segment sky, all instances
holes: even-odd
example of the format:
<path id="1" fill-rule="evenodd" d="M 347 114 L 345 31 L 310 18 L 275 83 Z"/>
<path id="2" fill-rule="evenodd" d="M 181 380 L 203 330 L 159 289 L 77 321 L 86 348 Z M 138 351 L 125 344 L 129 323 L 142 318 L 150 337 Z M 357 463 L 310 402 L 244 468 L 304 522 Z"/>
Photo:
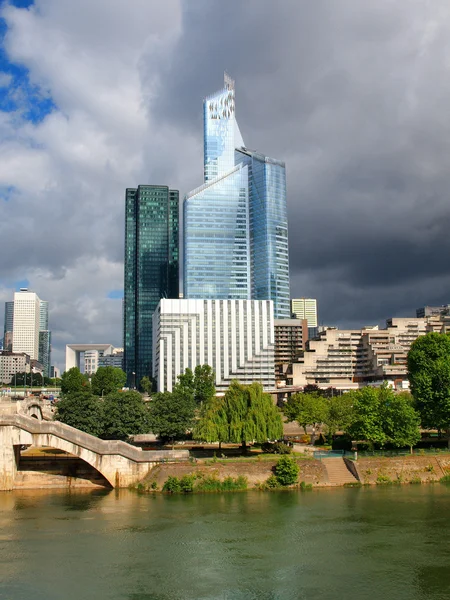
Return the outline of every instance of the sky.
<path id="1" fill-rule="evenodd" d="M 450 3 L 446 0 L 408 0 L 407 11 L 403 0 L 198 0 L 0 0 L 0 308 L 19 286 L 27 286 L 48 302 L 54 363 L 63 368 L 66 343 L 122 343 L 121 301 L 123 288 L 124 188 L 145 184 L 164 184 L 186 193 L 203 182 L 202 98 L 222 87 L 224 69 L 236 79 L 236 115 L 246 146 L 286 162 L 290 245 L 291 297 L 317 297 L 320 323 L 348 328 L 380 323 L 392 316 L 414 316 L 417 306 L 449 303 L 450 271 Z"/>

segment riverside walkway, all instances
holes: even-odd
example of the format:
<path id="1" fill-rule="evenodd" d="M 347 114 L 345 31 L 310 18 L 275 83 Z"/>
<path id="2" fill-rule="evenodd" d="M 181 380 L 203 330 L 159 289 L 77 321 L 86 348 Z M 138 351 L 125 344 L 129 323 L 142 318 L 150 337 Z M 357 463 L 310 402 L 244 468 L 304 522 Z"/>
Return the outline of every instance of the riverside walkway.
<path id="1" fill-rule="evenodd" d="M 189 460 L 189 450 L 153 451 L 146 451 L 121 441 L 105 441 L 57 421 L 45 421 L 22 414 L 4 413 L 0 412 L 0 490 L 13 490 L 20 458 L 20 450 L 22 446 L 49 447 L 58 449 L 78 457 L 88 463 L 103 475 L 112 487 L 126 487 L 139 481 L 147 474 L 150 469 L 161 462 L 182 461 Z"/>

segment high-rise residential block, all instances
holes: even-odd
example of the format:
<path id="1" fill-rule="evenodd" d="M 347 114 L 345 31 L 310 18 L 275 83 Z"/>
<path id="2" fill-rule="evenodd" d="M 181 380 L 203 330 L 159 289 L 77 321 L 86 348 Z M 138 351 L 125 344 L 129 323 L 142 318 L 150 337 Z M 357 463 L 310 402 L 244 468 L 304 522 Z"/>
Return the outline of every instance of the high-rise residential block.
<path id="1" fill-rule="evenodd" d="M 36 293 L 28 291 L 28 289 L 24 288 L 19 291 L 14 293 L 13 335 L 12 346 L 12 351 L 16 353 L 26 353 L 33 360 L 38 360 L 39 356 L 40 307 L 40 300 Z"/>
<path id="2" fill-rule="evenodd" d="M 126 189 L 124 295 L 123 313 L 124 325 L 124 366 L 129 384 L 138 384 L 142 376 L 151 376 L 152 368 L 152 315 L 161 298 L 178 298 L 179 287 L 179 192 L 166 186 L 148 185 L 141 185 L 136 189 Z"/>
<path id="3" fill-rule="evenodd" d="M 275 318 L 289 317 L 289 269 L 285 169 L 284 163 L 246 149 L 235 116 L 235 82 L 225 74 L 224 88 L 204 99 L 204 183 L 185 197 L 184 204 L 184 297 L 195 299 L 250 299 L 273 300 Z"/>
<path id="4" fill-rule="evenodd" d="M 178 375 L 185 372 L 186 367 L 194 370 L 197 365 L 209 364 L 214 371 L 216 391 L 225 392 L 233 379 L 237 379 L 243 384 L 250 384 L 255 381 L 260 382 L 267 391 L 275 388 L 274 344 L 274 321 L 272 301 L 180 299 L 176 300 L 162 299 L 153 315 L 153 376 L 157 383 L 158 391 L 171 391 L 176 383 Z"/>

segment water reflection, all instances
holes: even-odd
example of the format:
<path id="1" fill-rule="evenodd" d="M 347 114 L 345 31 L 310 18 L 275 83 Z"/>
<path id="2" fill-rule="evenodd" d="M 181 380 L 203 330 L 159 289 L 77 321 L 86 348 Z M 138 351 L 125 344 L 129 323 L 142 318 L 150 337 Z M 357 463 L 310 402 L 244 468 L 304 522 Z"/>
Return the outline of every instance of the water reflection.
<path id="1" fill-rule="evenodd" d="M 442 486 L 398 486 L 386 488 L 319 490 L 307 493 L 249 493 L 185 496 L 139 495 L 126 490 L 61 492 L 0 493 L 0 596 L 13 600 L 25 598 L 43 599 L 87 600 L 97 598 L 141 600 L 212 599 L 330 599 L 437 600 L 450 597 L 450 579 L 447 575 L 450 558 L 449 549 L 435 540 L 445 540 L 450 530 L 450 490 Z"/>

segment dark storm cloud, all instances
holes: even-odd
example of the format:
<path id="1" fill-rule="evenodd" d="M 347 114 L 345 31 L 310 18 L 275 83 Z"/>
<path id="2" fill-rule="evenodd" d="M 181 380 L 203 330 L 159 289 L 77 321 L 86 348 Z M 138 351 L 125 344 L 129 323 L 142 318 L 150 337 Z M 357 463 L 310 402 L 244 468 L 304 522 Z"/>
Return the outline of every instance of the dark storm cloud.
<path id="1" fill-rule="evenodd" d="M 159 88 L 151 109 L 160 117 L 186 133 L 201 135 L 201 98 L 221 86 L 221 71 L 227 69 L 237 81 L 237 116 L 246 145 L 287 161 L 292 296 L 317 296 L 324 321 L 358 324 L 363 320 L 379 321 L 394 314 L 410 314 L 422 303 L 448 302 L 450 240 L 448 234 L 450 219 L 450 144 L 448 110 L 450 95 L 448 66 L 450 55 L 450 15 L 445 2 L 426 3 L 416 0 L 407 3 L 389 1 L 331 0 L 301 1 L 231 0 L 226 3 L 207 0 L 184 3 L 183 32 L 172 53 L 163 60 Z"/>

